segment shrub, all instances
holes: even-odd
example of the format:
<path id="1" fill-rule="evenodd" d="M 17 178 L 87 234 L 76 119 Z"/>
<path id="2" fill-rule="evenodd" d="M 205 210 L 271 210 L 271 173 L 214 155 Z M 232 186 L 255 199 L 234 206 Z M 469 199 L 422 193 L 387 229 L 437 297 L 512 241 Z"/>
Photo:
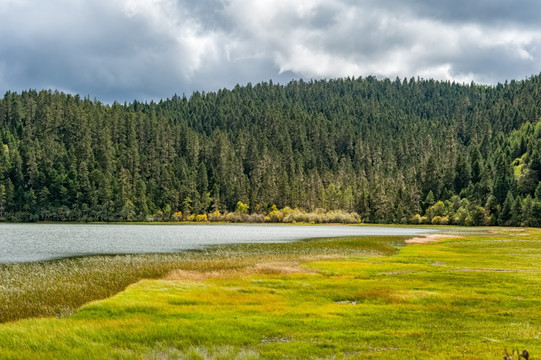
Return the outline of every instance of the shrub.
<path id="1" fill-rule="evenodd" d="M 249 222 L 250 223 L 261 223 L 265 221 L 265 216 L 262 214 L 250 214 L 252 215 L 248 215 L 245 221 Z"/>
<path id="2" fill-rule="evenodd" d="M 310 213 L 308 214 L 309 218 L 309 223 L 314 224 L 320 223 L 321 218 L 318 214 L 314 213 Z"/>
<path id="3" fill-rule="evenodd" d="M 468 225 L 481 226 L 486 225 L 489 223 L 489 219 L 488 215 L 486 211 L 483 207 L 479 206 L 475 206 L 470 213 L 470 220 Z"/>
<path id="4" fill-rule="evenodd" d="M 282 222 L 284 215 L 281 211 L 277 209 L 276 205 L 273 204 L 271 210 L 268 215 L 270 222 Z"/>
<path id="5" fill-rule="evenodd" d="M 308 214 L 306 213 L 299 213 L 294 216 L 295 220 L 295 221 L 300 222 L 306 223 L 310 222 L 310 219 Z"/>
<path id="6" fill-rule="evenodd" d="M 449 221 L 448 217 L 444 216 L 435 216 L 432 220 L 432 224 L 437 225 L 446 225 L 450 222 Z"/>
<path id="7" fill-rule="evenodd" d="M 196 216 L 196 221 L 199 222 L 206 222 L 208 221 L 207 216 L 206 214 L 200 214 Z"/>
<path id="8" fill-rule="evenodd" d="M 225 221 L 238 223 L 243 221 L 243 216 L 240 216 L 242 215 L 235 212 L 230 212 L 225 215 Z"/>
<path id="9" fill-rule="evenodd" d="M 182 212 L 180 211 L 175 212 L 171 217 L 171 220 L 177 222 L 182 220 Z"/>
<path id="10" fill-rule="evenodd" d="M 222 221 L 224 220 L 224 216 L 217 210 L 214 211 L 208 214 L 208 217 L 207 217 L 209 221 L 214 222 Z"/>
<path id="11" fill-rule="evenodd" d="M 437 216 L 441 218 L 445 213 L 445 204 L 441 201 L 439 201 L 430 207 L 426 210 L 426 214 L 429 220 L 431 220 L 435 217 Z"/>
<path id="12" fill-rule="evenodd" d="M 469 213 L 466 208 L 462 207 L 460 207 L 453 218 L 453 223 L 455 224 L 462 225 L 466 225 L 467 221 L 466 221 L 469 216 Z"/>
<path id="13" fill-rule="evenodd" d="M 244 203 L 240 201 L 238 201 L 236 205 L 236 212 L 240 214 L 246 214 L 249 209 L 249 205 Z"/>
<path id="14" fill-rule="evenodd" d="M 422 223 L 422 219 L 420 214 L 416 214 L 410 218 L 409 222 L 412 224 L 420 224 Z"/>
<path id="15" fill-rule="evenodd" d="M 162 211 L 160 210 L 158 210 L 153 216 L 153 220 L 156 221 L 163 221 L 164 219 L 164 215 Z"/>

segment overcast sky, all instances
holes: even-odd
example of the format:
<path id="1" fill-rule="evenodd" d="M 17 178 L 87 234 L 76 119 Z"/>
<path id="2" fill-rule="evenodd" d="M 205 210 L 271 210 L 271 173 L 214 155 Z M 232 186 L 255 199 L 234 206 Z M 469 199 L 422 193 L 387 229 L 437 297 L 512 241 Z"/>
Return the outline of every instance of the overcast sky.
<path id="1" fill-rule="evenodd" d="M 195 90 L 210 91 L 269 80 L 286 83 L 290 80 L 372 75 L 391 78 L 418 77 L 492 84 L 511 79 L 522 79 L 541 72 L 541 1 L 533 0 L 269 0 L 0 0 L 0 92 L 30 89 L 56 89 L 109 102 L 168 98 L 176 93 L 189 95 Z"/>

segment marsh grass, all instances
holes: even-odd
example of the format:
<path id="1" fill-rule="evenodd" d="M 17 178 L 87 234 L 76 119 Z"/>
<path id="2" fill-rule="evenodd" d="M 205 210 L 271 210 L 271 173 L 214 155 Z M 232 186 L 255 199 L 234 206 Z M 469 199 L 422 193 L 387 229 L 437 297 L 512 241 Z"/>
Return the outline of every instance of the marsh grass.
<path id="1" fill-rule="evenodd" d="M 163 277 L 175 270 L 177 274 L 191 272 L 193 277 L 202 272 L 210 274 L 230 273 L 232 277 L 235 269 L 253 268 L 261 273 L 277 271 L 283 271 L 283 266 L 267 266 L 257 265 L 279 257 L 282 263 L 296 258 L 296 262 L 303 261 L 303 257 L 325 256 L 339 253 L 353 255 L 368 253 L 388 254 L 396 251 L 395 246 L 401 243 L 401 238 L 373 237 L 318 239 L 289 243 L 265 244 L 244 244 L 212 247 L 201 251 L 192 251 L 176 254 L 153 254 L 79 257 L 36 263 L 24 263 L 0 265 L 0 323 L 31 317 L 55 316 L 60 317 L 72 314 L 74 310 L 89 301 L 106 298 L 122 290 L 127 286 L 141 279 L 150 279 Z"/>
<path id="2" fill-rule="evenodd" d="M 140 359 L 280 359 L 284 358 L 435 359 L 502 359 L 508 349 L 528 349 L 533 360 L 541 358 L 541 240 L 541 230 L 499 232 L 498 228 L 483 232 L 430 244 L 402 246 L 404 238 L 375 237 L 352 239 L 325 239 L 283 244 L 243 244 L 178 255 L 162 255 L 175 270 L 166 272 L 165 278 L 139 281 L 113 297 L 88 303 L 66 318 L 29 319 L 0 325 L 0 358 L 64 359 L 95 358 Z M 119 261 L 116 257 L 98 259 L 94 261 Z M 154 256 L 142 256 L 147 261 Z"/>

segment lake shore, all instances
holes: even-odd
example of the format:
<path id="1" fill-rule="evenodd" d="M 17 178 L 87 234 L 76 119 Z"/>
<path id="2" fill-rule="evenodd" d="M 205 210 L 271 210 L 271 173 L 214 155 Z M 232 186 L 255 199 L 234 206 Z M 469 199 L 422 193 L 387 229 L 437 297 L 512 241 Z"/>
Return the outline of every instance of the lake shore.
<path id="1" fill-rule="evenodd" d="M 506 349 L 527 348 L 534 357 L 541 352 L 537 337 L 541 328 L 541 314 L 537 311 L 541 298 L 538 292 L 524 290 L 537 288 L 541 283 L 541 273 L 538 269 L 541 253 L 541 229 L 522 229 L 484 228 L 473 234 L 418 245 L 404 246 L 408 237 L 374 237 L 323 239 L 277 244 L 242 244 L 222 246 L 181 254 L 98 256 L 30 264 L 19 264 L 20 276 L 37 275 L 63 285 L 39 294 L 37 286 L 21 297 L 30 301 L 45 298 L 58 291 L 66 298 L 84 289 L 83 279 L 100 280 L 105 289 L 117 279 L 109 275 L 136 273 L 152 263 L 155 280 L 142 280 L 111 297 L 89 303 L 79 308 L 50 309 L 49 318 L 23 320 L 0 325 L 0 357 L 51 358 L 109 357 L 138 359 L 171 358 L 291 358 L 320 357 L 403 359 L 420 357 L 444 359 L 467 358 L 500 358 Z"/>
<path id="2" fill-rule="evenodd" d="M 202 224 L 185 224 L 179 225 L 171 224 L 151 225 L 141 224 L 137 225 L 115 224 L 71 224 L 55 223 L 53 224 L 0 224 L 0 263 L 31 262 L 73 257 L 95 255 L 174 253 L 185 251 L 202 249 L 209 246 L 242 243 L 264 243 L 298 241 L 309 238 L 326 237 L 381 235 L 388 236 L 414 235 L 438 230 L 418 227 L 375 226 L 327 225 L 231 224 L 214 225 Z"/>
<path id="3" fill-rule="evenodd" d="M 187 250 L 176 253 L 150 254 L 127 254 L 82 256 L 36 262 L 0 264 L 0 323 L 30 317 L 53 316 L 66 316 L 87 302 L 112 296 L 136 281 L 163 277 L 173 270 L 212 269 L 219 270 L 235 268 L 240 264 L 260 262 L 279 253 L 289 259 L 304 255 L 315 256 L 332 254 L 336 251 L 358 255 L 368 251 L 395 251 L 407 237 L 365 236 L 361 237 L 324 238 L 292 242 L 259 244 L 247 243 L 209 246 L 198 250 Z"/>

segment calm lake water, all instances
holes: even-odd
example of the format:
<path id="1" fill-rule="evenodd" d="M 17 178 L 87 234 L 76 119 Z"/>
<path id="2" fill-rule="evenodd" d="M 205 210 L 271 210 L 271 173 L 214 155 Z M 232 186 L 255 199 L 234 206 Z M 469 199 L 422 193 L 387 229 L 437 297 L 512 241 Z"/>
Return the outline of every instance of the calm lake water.
<path id="1" fill-rule="evenodd" d="M 430 232 L 426 229 L 374 226 L 351 226 L 329 225 L 306 226 L 270 225 L 257 224 L 251 225 L 135 225 L 100 224 L 0 224 L 0 263 L 27 262 L 40 261 L 75 256 L 102 254 L 167 253 L 196 249 L 211 245 L 242 243 L 285 242 L 321 237 L 361 236 L 376 235 L 413 235 Z"/>

